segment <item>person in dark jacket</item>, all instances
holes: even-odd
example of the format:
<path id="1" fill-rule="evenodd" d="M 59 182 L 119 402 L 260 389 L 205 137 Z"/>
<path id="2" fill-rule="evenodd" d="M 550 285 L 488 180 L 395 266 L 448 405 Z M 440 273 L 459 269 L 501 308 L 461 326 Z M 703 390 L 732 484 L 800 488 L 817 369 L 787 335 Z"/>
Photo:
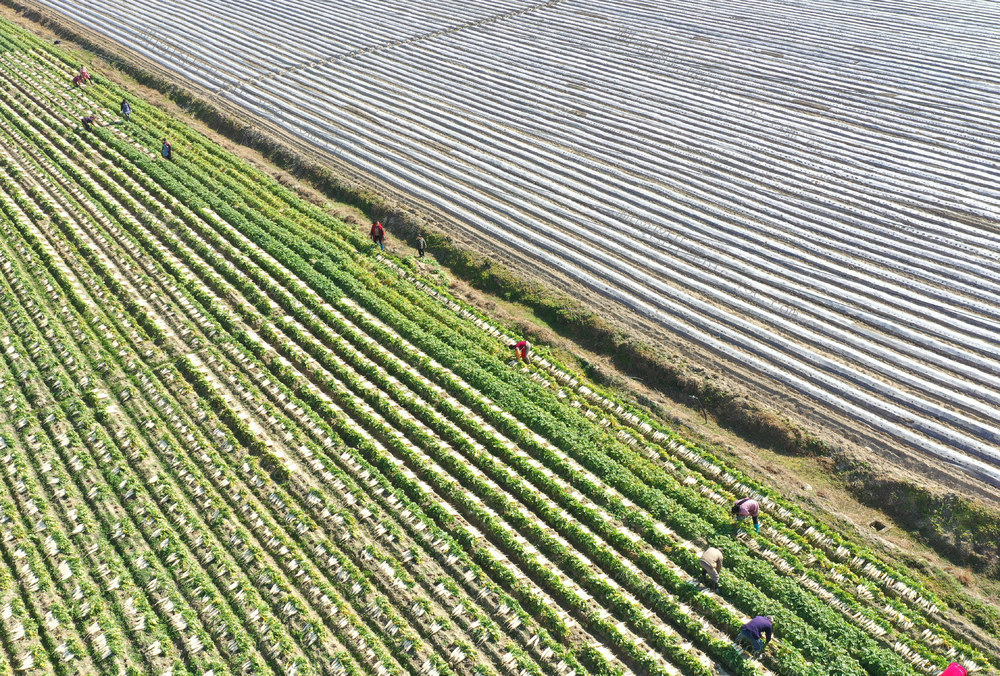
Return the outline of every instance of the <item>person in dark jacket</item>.
<path id="1" fill-rule="evenodd" d="M 748 518 L 752 518 L 755 529 L 758 534 L 760 530 L 759 511 L 760 511 L 759 504 L 751 498 L 743 498 L 735 503 L 731 509 L 731 511 L 738 523 Z"/>
<path id="2" fill-rule="evenodd" d="M 129 102 L 125 99 L 123 99 L 121 105 L 121 110 L 122 116 L 124 120 L 129 121 L 132 110 Z"/>
<path id="3" fill-rule="evenodd" d="M 750 645 L 753 653 L 759 654 L 773 638 L 773 618 L 768 616 L 756 616 L 741 627 L 738 642 L 742 643 L 746 643 Z"/>
<path id="4" fill-rule="evenodd" d="M 384 244 L 385 234 L 384 226 L 379 222 L 377 221 L 372 224 L 370 232 L 370 236 L 373 242 L 379 245 L 381 250 L 384 252 L 385 248 Z"/>
<path id="5" fill-rule="evenodd" d="M 416 239 L 418 253 L 420 257 L 425 257 L 425 252 L 427 247 L 426 242 L 422 235 L 423 234 L 418 234 L 417 241 Z"/>
<path id="6" fill-rule="evenodd" d="M 81 119 L 82 124 L 84 125 L 85 129 L 89 131 L 94 123 L 96 122 L 96 117 L 92 115 L 89 115 L 82 118 Z"/>
<path id="7" fill-rule="evenodd" d="M 170 143 L 164 138 L 161 150 L 161 154 L 163 158 L 168 160 L 172 160 L 172 147 Z"/>

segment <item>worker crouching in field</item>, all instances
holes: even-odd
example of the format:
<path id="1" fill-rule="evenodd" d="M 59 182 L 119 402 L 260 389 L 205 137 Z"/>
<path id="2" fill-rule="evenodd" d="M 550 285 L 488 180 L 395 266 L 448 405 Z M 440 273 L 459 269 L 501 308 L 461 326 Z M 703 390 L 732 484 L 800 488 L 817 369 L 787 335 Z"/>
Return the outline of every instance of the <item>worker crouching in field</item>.
<path id="1" fill-rule="evenodd" d="M 768 616 L 756 616 L 741 627 L 740 633 L 737 639 L 737 643 L 742 644 L 749 645 L 753 654 L 759 655 L 771 641 L 773 637 L 773 618 Z"/>
<path id="2" fill-rule="evenodd" d="M 523 340 L 509 346 L 511 348 L 515 350 L 516 357 L 529 364 L 530 343 L 526 340 Z"/>
<path id="3" fill-rule="evenodd" d="M 739 523 L 748 518 L 752 518 L 755 529 L 758 534 L 760 530 L 759 511 L 760 511 L 759 504 L 754 500 L 750 498 L 743 498 L 735 503 L 731 509 L 731 512 Z"/>
<path id="4" fill-rule="evenodd" d="M 78 74 L 73 77 L 72 81 L 75 86 L 81 86 L 86 83 L 90 81 L 91 77 L 85 66 L 82 66 Z"/>
<path id="5" fill-rule="evenodd" d="M 957 663 L 951 663 L 940 676 L 968 676 L 968 672 L 964 667 Z"/>
<path id="6" fill-rule="evenodd" d="M 715 591 L 718 591 L 719 582 L 719 578 L 722 571 L 724 557 L 721 551 L 713 547 L 709 547 L 702 555 L 700 559 L 701 570 L 700 581 L 710 587 Z"/>
<path id="7" fill-rule="evenodd" d="M 172 147 L 170 143 L 164 138 L 161 149 L 161 154 L 163 158 L 168 160 L 172 160 Z"/>

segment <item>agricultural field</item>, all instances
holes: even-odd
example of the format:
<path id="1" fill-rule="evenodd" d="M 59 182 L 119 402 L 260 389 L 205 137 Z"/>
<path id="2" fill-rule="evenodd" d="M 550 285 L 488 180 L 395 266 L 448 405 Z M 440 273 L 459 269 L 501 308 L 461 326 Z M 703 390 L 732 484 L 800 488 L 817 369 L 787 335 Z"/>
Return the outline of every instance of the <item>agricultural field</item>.
<path id="1" fill-rule="evenodd" d="M 529 365 L 511 363 L 505 330 L 416 276 L 411 260 L 381 256 L 361 235 L 187 127 L 100 77 L 80 89 L 67 84 L 79 65 L 52 45 L 0 23 L 0 672 L 8 674 L 461 674 L 877 675 L 936 674 L 952 660 L 985 674 L 1000 666 L 1000 654 L 961 617 L 920 583 L 626 404 L 621 403 L 540 353 Z M 779 636 L 758 662 L 732 644 L 740 625 L 755 614 L 775 615 Z M 698 554 L 709 543 L 723 550 L 727 562 L 718 594 L 697 584 Z M 765 514 L 760 534 L 733 527 L 727 506 L 746 494 L 759 497 Z M 163 137 L 176 148 L 172 162 L 158 156 Z M 133 102 L 130 122 L 117 115 L 125 96 Z M 91 113 L 98 123 L 88 131 L 79 121 Z"/>
<path id="2" fill-rule="evenodd" d="M 1000 255 L 997 99 L 1000 8 L 978 1 L 738 0 L 651 3 L 635 0 L 306 2 L 119 0 L 36 0 L 41 5 L 176 74 L 210 100 L 235 106 L 345 165 L 440 213 L 490 247 L 559 279 L 565 290 L 597 298 L 630 328 L 670 337 L 757 387 L 814 407 L 863 439 L 875 438 L 885 449 L 1000 486 Z"/>

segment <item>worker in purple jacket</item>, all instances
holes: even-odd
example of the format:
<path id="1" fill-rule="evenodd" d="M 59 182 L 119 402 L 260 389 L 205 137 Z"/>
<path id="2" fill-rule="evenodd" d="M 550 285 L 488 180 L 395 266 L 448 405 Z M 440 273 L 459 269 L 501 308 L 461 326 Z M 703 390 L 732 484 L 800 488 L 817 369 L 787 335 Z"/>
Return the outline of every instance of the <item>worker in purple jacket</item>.
<path id="1" fill-rule="evenodd" d="M 744 498 L 737 501 L 730 510 L 735 517 L 738 523 L 749 517 L 752 518 L 756 532 L 759 533 L 760 529 L 759 513 L 760 509 L 759 504 L 751 498 Z"/>
<path id="2" fill-rule="evenodd" d="M 740 633 L 738 639 L 738 643 L 749 643 L 752 649 L 752 653 L 759 654 L 773 638 L 773 618 L 768 616 L 756 616 L 741 627 Z"/>

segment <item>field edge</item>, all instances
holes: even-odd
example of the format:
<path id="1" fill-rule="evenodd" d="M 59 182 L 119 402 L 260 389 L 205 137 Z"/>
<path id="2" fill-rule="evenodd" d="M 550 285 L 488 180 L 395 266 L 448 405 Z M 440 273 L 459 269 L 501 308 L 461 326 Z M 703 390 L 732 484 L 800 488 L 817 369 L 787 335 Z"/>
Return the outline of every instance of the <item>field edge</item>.
<path id="1" fill-rule="evenodd" d="M 111 64 L 139 84 L 157 90 L 210 129 L 233 142 L 260 152 L 263 157 L 328 198 L 356 207 L 371 218 L 381 219 L 393 236 L 410 241 L 419 229 L 426 234 L 437 261 L 462 282 L 525 309 L 563 337 L 612 362 L 614 372 L 582 362 L 587 375 L 614 389 L 623 398 L 667 420 L 665 410 L 646 401 L 628 386 L 629 379 L 640 377 L 645 385 L 663 394 L 681 406 L 691 406 L 693 396 L 720 426 L 750 443 L 785 454 L 813 459 L 836 474 L 833 479 L 860 503 L 885 514 L 896 525 L 955 564 L 969 568 L 985 578 L 1000 580 L 1000 510 L 979 500 L 963 497 L 942 487 L 934 489 L 876 469 L 846 447 L 823 441 L 800 425 L 693 372 L 686 365 L 664 358 L 653 348 L 621 332 L 578 301 L 521 276 L 463 244 L 418 211 L 352 178 L 317 162 L 252 123 L 242 121 L 160 70 L 141 65 L 145 60 L 83 28 L 52 17 L 29 0 L 0 0 L 0 4 L 14 11 L 37 27 L 42 27 Z M 1000 610 L 952 590 L 944 596 L 983 629 L 1000 634 Z M 738 458 L 744 471 L 753 469 L 745 458 Z M 535 329 L 535 335 L 544 335 L 544 329 Z"/>

